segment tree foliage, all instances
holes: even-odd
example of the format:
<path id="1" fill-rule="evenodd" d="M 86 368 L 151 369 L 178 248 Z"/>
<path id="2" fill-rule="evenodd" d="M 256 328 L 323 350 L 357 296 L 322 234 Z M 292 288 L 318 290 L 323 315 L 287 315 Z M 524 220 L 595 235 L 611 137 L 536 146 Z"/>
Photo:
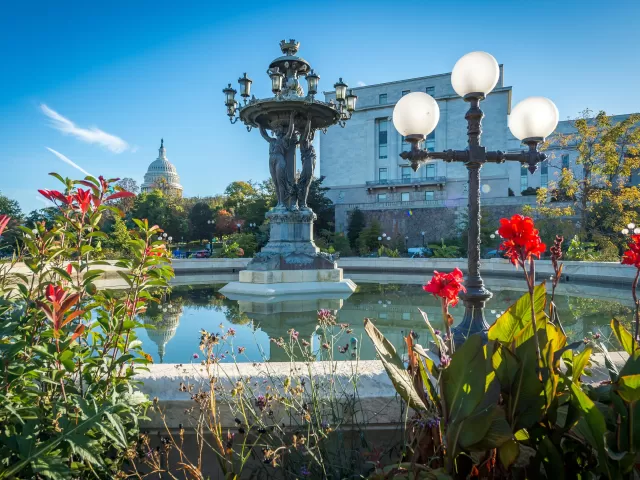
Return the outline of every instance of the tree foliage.
<path id="1" fill-rule="evenodd" d="M 366 219 L 364 214 L 359 208 L 355 208 L 351 213 L 347 230 L 348 231 L 347 235 L 351 248 L 354 249 L 358 247 L 357 243 L 360 235 L 363 230 L 366 226 Z"/>

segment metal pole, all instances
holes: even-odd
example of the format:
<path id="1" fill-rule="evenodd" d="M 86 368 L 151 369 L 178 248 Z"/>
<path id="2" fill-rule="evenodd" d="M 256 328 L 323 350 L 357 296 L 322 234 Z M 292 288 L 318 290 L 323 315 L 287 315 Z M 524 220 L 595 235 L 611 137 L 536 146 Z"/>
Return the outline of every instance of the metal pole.
<path id="1" fill-rule="evenodd" d="M 482 131 L 481 124 L 484 115 L 479 106 L 480 100 L 485 97 L 480 94 L 471 94 L 464 98 L 470 103 L 470 107 L 465 117 L 468 123 L 468 149 L 469 155 L 466 165 L 469 176 L 468 203 L 468 269 L 465 281 L 466 292 L 463 297 L 465 311 L 462 322 L 453 329 L 454 340 L 457 345 L 462 344 L 469 335 L 485 331 L 489 328 L 484 316 L 484 303 L 493 296 L 485 287 L 480 272 L 480 253 L 481 249 L 480 226 L 481 217 L 480 208 L 480 170 L 486 159 L 486 153 L 484 147 L 479 146 Z"/>

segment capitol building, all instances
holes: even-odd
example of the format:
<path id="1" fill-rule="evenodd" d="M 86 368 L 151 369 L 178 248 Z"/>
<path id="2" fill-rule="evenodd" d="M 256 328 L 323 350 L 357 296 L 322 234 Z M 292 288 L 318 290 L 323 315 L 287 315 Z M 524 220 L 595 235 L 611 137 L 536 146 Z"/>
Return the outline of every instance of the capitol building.
<path id="1" fill-rule="evenodd" d="M 162 138 L 158 158 L 149 165 L 147 172 L 144 177 L 144 181 L 141 187 L 141 193 L 147 193 L 156 190 L 160 190 L 166 195 L 173 195 L 182 196 L 183 188 L 180 182 L 179 176 L 175 167 L 167 158 L 163 140 Z"/>

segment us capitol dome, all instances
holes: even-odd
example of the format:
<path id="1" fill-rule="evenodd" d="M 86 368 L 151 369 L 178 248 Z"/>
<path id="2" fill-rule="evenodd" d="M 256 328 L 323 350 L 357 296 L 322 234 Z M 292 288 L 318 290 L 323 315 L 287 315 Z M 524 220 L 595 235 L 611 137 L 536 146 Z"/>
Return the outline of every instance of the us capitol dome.
<path id="1" fill-rule="evenodd" d="M 156 190 L 160 190 L 164 193 L 173 195 L 182 196 L 183 188 L 180 182 L 180 178 L 174 165 L 167 160 L 163 139 L 161 139 L 158 158 L 149 165 L 147 172 L 144 177 L 144 181 L 141 187 L 141 192 L 146 193 Z"/>

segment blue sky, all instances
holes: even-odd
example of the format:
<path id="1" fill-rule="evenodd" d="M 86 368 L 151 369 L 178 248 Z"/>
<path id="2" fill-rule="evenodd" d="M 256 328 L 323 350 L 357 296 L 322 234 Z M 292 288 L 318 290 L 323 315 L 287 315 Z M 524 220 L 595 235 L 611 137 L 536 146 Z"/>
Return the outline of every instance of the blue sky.
<path id="1" fill-rule="evenodd" d="M 487 50 L 505 65 L 505 84 L 513 86 L 513 103 L 533 94 L 553 98 L 564 120 L 587 107 L 618 114 L 640 111 L 640 50 L 638 44 L 640 1 L 451 1 L 275 2 L 177 2 L 173 1 L 43 2 L 23 1 L 5 2 L 0 20 L 0 56 L 2 63 L 0 81 L 0 192 L 19 200 L 25 212 L 44 206 L 35 190 L 56 185 L 46 174 L 52 170 L 73 178 L 83 175 L 54 152 L 62 155 L 92 174 L 134 178 L 140 183 L 149 163 L 156 158 L 160 137 L 164 137 L 169 159 L 177 166 L 187 196 L 218 194 L 233 180 L 264 180 L 268 175 L 266 144 L 257 132 L 248 133 L 240 124 L 230 125 L 225 115 L 221 89 L 246 71 L 254 81 L 254 93 L 258 96 L 270 94 L 266 67 L 279 54 L 278 41 L 294 37 L 302 43 L 300 52 L 321 75 L 320 89 L 329 90 L 340 75 L 353 87 L 360 82 L 369 84 L 447 72 L 461 55 L 473 50 Z"/>

